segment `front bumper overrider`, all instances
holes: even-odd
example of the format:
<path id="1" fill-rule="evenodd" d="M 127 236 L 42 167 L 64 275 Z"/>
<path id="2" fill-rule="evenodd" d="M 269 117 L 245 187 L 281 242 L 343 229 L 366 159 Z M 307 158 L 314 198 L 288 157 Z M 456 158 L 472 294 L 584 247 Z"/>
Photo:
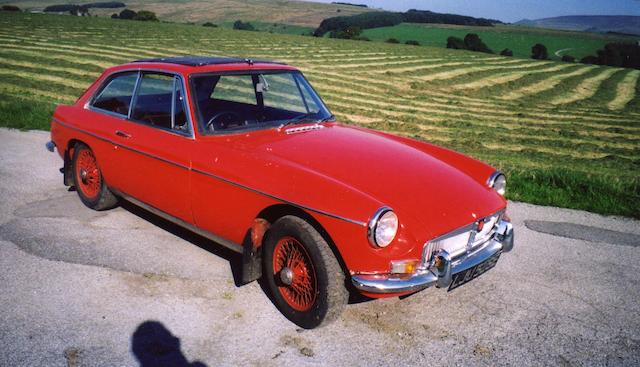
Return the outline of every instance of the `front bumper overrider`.
<path id="1" fill-rule="evenodd" d="M 496 232 L 487 242 L 470 252 L 452 259 L 446 250 L 437 250 L 432 258 L 438 259 L 438 267 L 425 264 L 412 274 L 358 274 L 352 276 L 352 284 L 360 291 L 375 294 L 404 294 L 416 292 L 434 285 L 440 288 L 447 288 L 451 283 L 454 275 L 471 268 L 487 260 L 497 254 L 511 251 L 514 244 L 514 235 L 512 223 L 502 219 L 498 224 Z"/>

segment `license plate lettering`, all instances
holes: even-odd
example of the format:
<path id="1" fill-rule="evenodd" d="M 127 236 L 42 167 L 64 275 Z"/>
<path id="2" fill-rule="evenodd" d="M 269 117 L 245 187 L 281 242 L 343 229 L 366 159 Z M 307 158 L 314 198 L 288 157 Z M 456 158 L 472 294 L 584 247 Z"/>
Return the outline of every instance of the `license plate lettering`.
<path id="1" fill-rule="evenodd" d="M 461 272 L 454 274 L 452 282 L 449 287 L 448 292 L 463 285 L 476 278 L 489 270 L 495 266 L 501 253 L 500 251 L 483 262 L 471 268 L 465 270 Z"/>

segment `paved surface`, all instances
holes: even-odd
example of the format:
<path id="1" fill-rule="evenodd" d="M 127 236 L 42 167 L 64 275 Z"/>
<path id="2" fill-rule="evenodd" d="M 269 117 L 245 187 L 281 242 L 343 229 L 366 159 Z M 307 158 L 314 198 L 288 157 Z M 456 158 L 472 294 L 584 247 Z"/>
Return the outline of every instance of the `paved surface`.
<path id="1" fill-rule="evenodd" d="M 450 293 L 432 288 L 406 299 L 390 299 L 349 305 L 340 320 L 319 330 L 300 330 L 281 316 L 256 283 L 236 288 L 233 279 L 236 258 L 224 251 L 131 206 L 97 214 L 81 205 L 75 193 L 62 186 L 59 157 L 44 150 L 47 133 L 0 130 L 0 268 L 0 366 L 152 366 L 159 358 L 164 366 L 273 365 L 492 365 L 640 365 L 640 247 L 626 244 L 640 234 L 640 221 L 604 217 L 583 212 L 512 203 L 509 210 L 516 228 L 516 247 L 487 274 Z M 524 221 L 539 222 L 571 223 L 589 227 L 589 231 L 565 230 L 557 237 L 547 224 L 543 233 L 525 227 Z M 599 235 L 594 227 L 616 232 Z M 577 231 L 579 239 L 567 238 Z"/>

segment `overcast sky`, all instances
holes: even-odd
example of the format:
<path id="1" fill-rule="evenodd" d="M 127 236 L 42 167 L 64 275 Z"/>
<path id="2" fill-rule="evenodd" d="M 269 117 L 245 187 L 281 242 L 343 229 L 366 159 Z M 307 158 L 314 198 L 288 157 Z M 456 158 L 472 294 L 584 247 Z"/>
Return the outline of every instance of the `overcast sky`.
<path id="1" fill-rule="evenodd" d="M 565 15 L 640 15 L 640 0 L 311 0 L 319 2 L 325 2 L 340 1 L 363 4 L 384 9 L 402 11 L 410 9 L 418 9 L 496 19 L 508 22 L 514 22 L 525 18 L 535 19 Z"/>

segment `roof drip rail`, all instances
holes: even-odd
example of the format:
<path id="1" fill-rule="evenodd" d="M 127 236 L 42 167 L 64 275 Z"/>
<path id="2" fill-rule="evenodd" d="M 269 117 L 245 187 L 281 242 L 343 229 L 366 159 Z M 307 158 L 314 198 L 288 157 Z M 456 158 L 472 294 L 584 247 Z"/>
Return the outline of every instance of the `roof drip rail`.
<path id="1" fill-rule="evenodd" d="M 149 62 L 158 63 L 164 63 L 175 64 L 199 67 L 197 66 L 215 65 L 241 63 L 245 63 L 249 65 L 254 65 L 255 63 L 274 64 L 287 65 L 282 63 L 268 60 L 256 60 L 249 58 L 216 57 L 200 56 L 181 56 L 177 57 L 150 58 L 133 61 L 135 63 Z"/>

